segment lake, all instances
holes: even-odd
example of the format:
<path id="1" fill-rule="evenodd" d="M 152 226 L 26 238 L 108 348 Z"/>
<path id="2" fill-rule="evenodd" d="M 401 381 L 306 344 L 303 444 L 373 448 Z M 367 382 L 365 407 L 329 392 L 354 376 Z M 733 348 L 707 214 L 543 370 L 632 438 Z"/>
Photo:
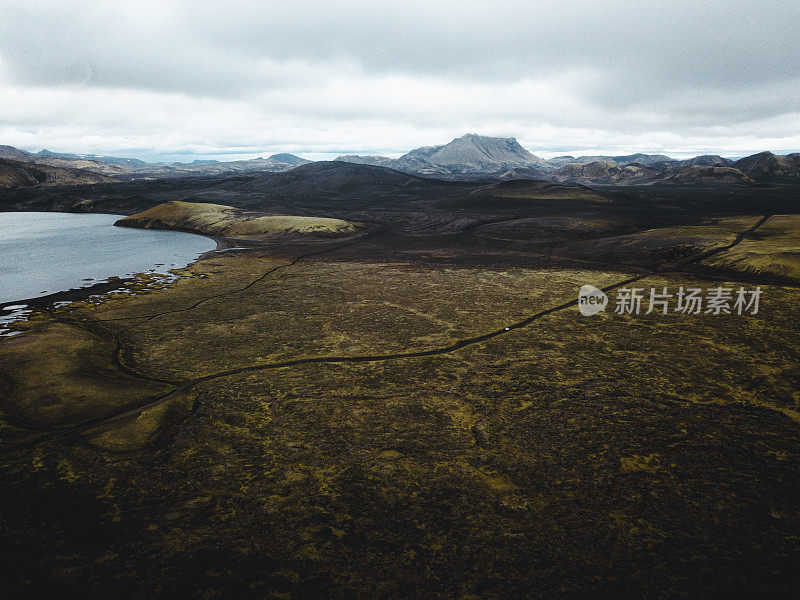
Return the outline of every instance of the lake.
<path id="1" fill-rule="evenodd" d="M 0 304 L 18 300 L 30 299 L 99 283 L 111 277 L 124 277 L 146 272 L 167 273 L 170 269 L 183 267 L 197 259 L 201 254 L 216 248 L 216 242 L 206 237 L 180 232 L 133 229 L 112 226 L 123 215 L 32 212 L 0 212 Z"/>

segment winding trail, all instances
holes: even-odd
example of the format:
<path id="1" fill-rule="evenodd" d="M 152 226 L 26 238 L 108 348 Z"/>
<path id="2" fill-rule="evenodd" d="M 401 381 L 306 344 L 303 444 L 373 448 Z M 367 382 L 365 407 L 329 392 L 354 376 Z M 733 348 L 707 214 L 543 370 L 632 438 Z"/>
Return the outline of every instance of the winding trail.
<path id="1" fill-rule="evenodd" d="M 263 363 L 221 371 L 183 382 L 173 382 L 142 375 L 124 365 L 118 358 L 122 348 L 119 338 L 128 328 L 116 334 L 117 347 L 114 355 L 117 366 L 129 375 L 152 381 L 177 385 L 176 389 L 153 397 L 143 404 L 108 416 L 87 421 L 82 424 L 56 431 L 13 445 L 0 449 L 0 454 L 50 441 L 63 440 L 103 426 L 113 424 L 138 415 L 142 412 L 190 390 L 203 383 L 240 374 L 312 364 L 366 363 L 418 358 L 448 354 L 492 339 L 527 326 L 539 319 L 577 305 L 578 299 L 576 298 L 537 312 L 526 318 L 490 332 L 461 339 L 449 345 L 424 350 L 370 355 L 342 356 L 332 355 Z M 691 257 L 672 262 L 665 262 L 641 274 L 625 279 L 602 288 L 605 293 L 658 274 L 671 272 L 727 251 L 736 246 L 767 222 L 773 216 L 768 214 L 759 219 L 755 224 L 740 234 L 729 244 L 709 249 Z M 243 288 L 208 297 L 185 309 L 167 311 L 149 316 L 147 320 L 166 314 L 190 310 L 213 298 L 232 294 L 249 288 L 280 268 L 286 268 L 305 258 L 322 253 L 318 251 L 299 256 L 290 263 L 273 268 Z M 358 243 L 365 238 L 361 238 L 347 244 Z M 345 246 L 340 244 L 337 249 Z"/>

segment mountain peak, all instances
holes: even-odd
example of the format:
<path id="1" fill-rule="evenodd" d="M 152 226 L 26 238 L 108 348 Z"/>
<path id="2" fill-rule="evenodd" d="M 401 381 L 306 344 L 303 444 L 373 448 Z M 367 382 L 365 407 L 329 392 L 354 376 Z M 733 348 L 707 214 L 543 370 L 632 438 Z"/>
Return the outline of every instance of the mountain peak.
<path id="1" fill-rule="evenodd" d="M 453 140 L 454 141 L 461 139 L 470 140 L 491 140 L 498 141 L 517 142 L 516 137 L 499 137 L 485 136 L 480 134 L 472 133 L 466 133 L 460 137 Z"/>
<path id="2" fill-rule="evenodd" d="M 309 162 L 305 159 L 289 153 L 280 153 L 269 156 L 269 159 L 274 161 L 283 163 L 291 165 L 300 165 Z"/>
<path id="3" fill-rule="evenodd" d="M 0 158 L 21 161 L 26 161 L 31 157 L 30 153 L 24 151 L 9 145 L 0 145 Z"/>
<path id="4" fill-rule="evenodd" d="M 409 162 L 422 161 L 436 167 L 443 168 L 451 172 L 497 172 L 521 167 L 540 166 L 545 162 L 529 152 L 519 144 L 515 138 L 505 138 L 484 136 L 472 133 L 468 133 L 444 145 L 421 147 L 402 156 L 399 160 Z"/>
<path id="5" fill-rule="evenodd" d="M 742 171 L 747 175 L 755 179 L 766 179 L 774 177 L 791 177 L 795 178 L 800 176 L 800 154 L 791 154 L 783 156 L 778 156 L 769 151 L 765 151 L 741 159 L 735 162 L 733 166 Z"/>

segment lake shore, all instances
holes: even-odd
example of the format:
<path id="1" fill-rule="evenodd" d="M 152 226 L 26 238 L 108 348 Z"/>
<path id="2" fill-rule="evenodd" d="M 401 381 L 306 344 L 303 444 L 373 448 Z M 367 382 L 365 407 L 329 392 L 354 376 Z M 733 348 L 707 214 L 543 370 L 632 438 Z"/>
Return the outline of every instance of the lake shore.
<path id="1" fill-rule="evenodd" d="M 50 303 L 79 299 L 117 289 L 138 275 L 148 272 L 167 274 L 168 268 L 180 268 L 194 260 L 228 246 L 227 242 L 207 236 L 196 236 L 172 240 L 170 234 L 128 231 L 112 227 L 120 215 L 88 215 L 57 213 L 17 213 L 0 213 L 0 227 L 5 228 L 0 248 L 4 256 L 4 269 L 0 271 L 0 284 L 6 299 L 0 299 L 0 307 L 22 303 L 44 307 Z M 204 239 L 209 239 L 217 248 L 209 249 Z"/>

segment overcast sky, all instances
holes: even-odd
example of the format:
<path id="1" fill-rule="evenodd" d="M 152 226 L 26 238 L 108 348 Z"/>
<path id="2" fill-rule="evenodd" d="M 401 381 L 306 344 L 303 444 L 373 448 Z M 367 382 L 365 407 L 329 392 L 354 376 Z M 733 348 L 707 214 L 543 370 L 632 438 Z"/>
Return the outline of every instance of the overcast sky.
<path id="1" fill-rule="evenodd" d="M 740 156 L 766 149 L 781 153 L 800 151 L 800 0 L 609 0 L 401 2 L 364 1 L 118 1 L 0 0 L 0 142 L 27 149 L 102 153 L 150 158 L 249 157 L 287 151 L 313 158 L 349 153 L 397 155 L 417 146 L 443 143 L 466 132 L 515 137 L 533 153 L 547 157 L 567 153 L 647 151 L 679 156 L 706 153 Z"/>

